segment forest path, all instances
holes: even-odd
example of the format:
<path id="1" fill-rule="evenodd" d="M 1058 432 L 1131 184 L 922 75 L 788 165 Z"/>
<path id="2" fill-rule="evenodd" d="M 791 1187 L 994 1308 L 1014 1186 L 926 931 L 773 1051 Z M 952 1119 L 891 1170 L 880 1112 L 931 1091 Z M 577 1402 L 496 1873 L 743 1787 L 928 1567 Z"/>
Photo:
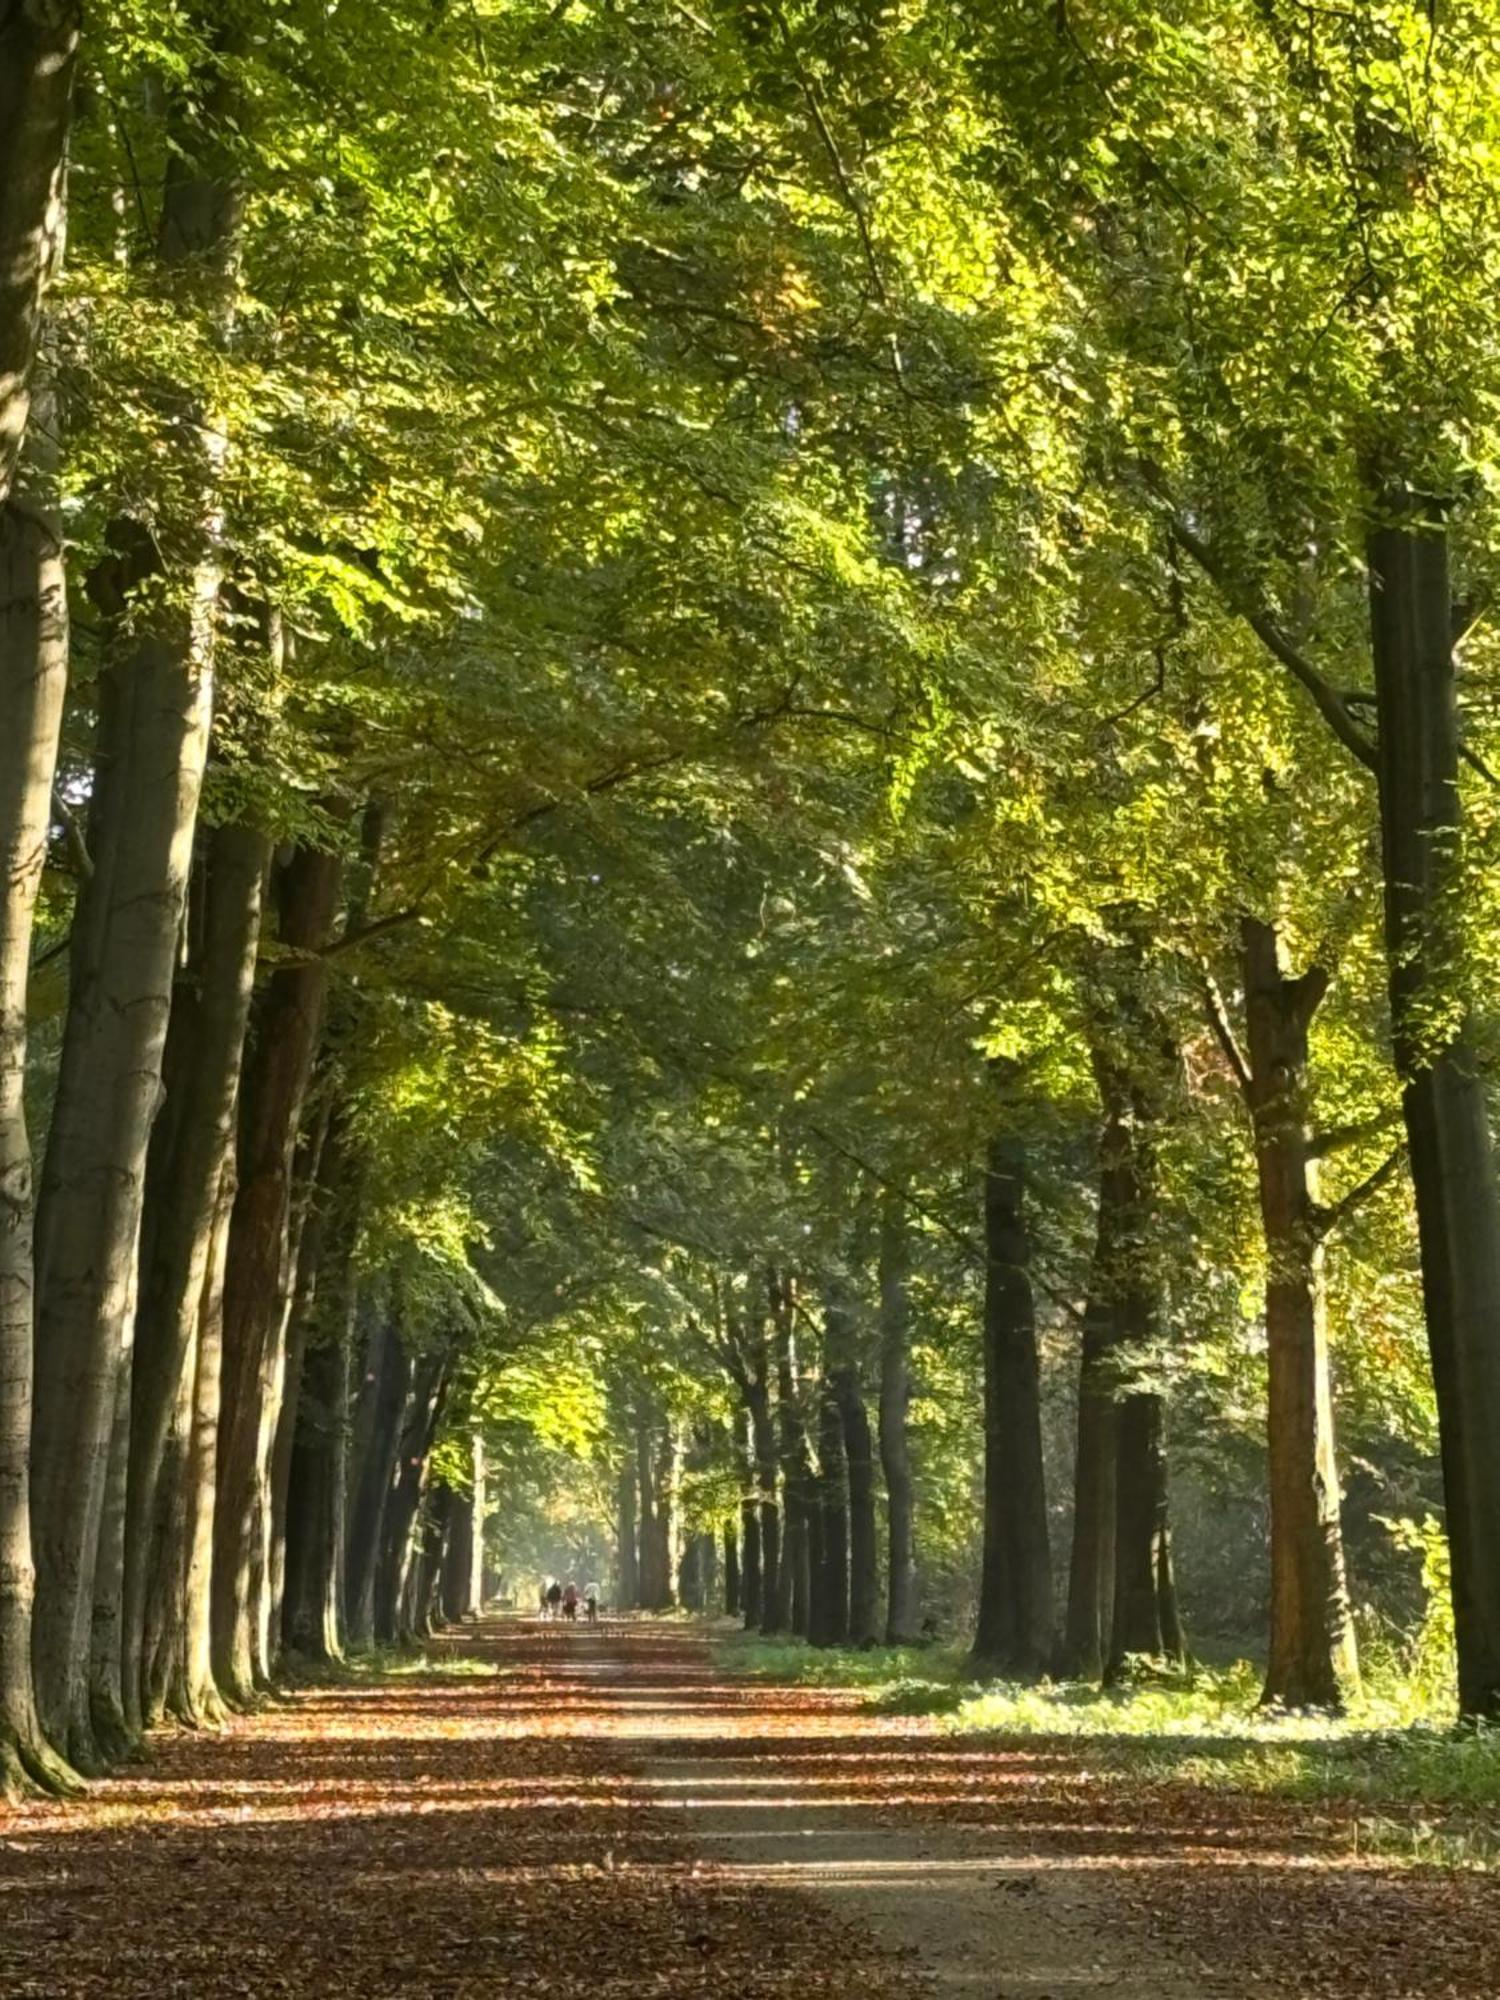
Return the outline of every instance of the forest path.
<path id="1" fill-rule="evenodd" d="M 747 1683 L 714 1673 L 704 1640 L 684 1626 L 631 1620 L 592 1629 L 495 1620 L 438 1643 L 439 1672 L 294 1693 L 219 1736 L 164 1738 L 149 1764 L 71 1804 L 34 1806 L 0 1820 L 0 1995 L 214 2000 L 237 1996 L 548 1995 L 550 2000 L 715 1994 L 725 2000 L 950 2000 L 1144 2000 L 1290 1994 L 1364 2000 L 1469 2000 L 1500 1991 L 1500 1894 L 1494 1877 L 1389 1868 L 1352 1857 L 1346 1820 L 1279 1804 L 1111 1777 L 1106 1746 L 1033 1739 L 1006 1745 L 947 1737 L 931 1721 L 873 1715 L 849 1695 Z"/>

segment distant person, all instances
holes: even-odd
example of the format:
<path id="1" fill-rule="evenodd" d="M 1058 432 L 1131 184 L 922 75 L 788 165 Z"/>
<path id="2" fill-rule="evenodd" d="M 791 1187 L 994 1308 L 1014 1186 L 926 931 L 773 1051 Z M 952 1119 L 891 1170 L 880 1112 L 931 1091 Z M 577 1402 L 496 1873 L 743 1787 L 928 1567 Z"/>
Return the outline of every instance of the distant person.
<path id="1" fill-rule="evenodd" d="M 546 1597 L 548 1608 L 548 1616 L 555 1620 L 559 1614 L 563 1598 L 563 1589 L 561 1584 L 554 1579 L 547 1590 Z"/>
<path id="2" fill-rule="evenodd" d="M 598 1583 L 590 1583 L 585 1587 L 584 1598 L 587 1623 L 596 1624 L 598 1620 L 600 1591 Z"/>
<path id="3" fill-rule="evenodd" d="M 562 1595 L 563 1613 L 568 1620 L 576 1622 L 577 1611 L 579 1602 L 579 1591 L 576 1582 L 570 1579 Z"/>
<path id="4" fill-rule="evenodd" d="M 539 1597 L 539 1616 L 544 1620 L 548 1617 L 549 1611 L 548 1582 L 544 1578 L 540 1584 Z"/>

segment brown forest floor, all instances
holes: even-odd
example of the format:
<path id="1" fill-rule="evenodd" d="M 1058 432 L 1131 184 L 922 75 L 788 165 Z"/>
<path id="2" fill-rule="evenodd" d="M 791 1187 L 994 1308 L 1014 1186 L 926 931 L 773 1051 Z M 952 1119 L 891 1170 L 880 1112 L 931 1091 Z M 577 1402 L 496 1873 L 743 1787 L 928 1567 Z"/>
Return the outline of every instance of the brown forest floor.
<path id="1" fill-rule="evenodd" d="M 1284 1803 L 1101 1780 L 1099 1746 L 1034 1739 L 1009 1745 L 945 1737 L 931 1721 L 871 1715 L 848 1695 L 753 1685 L 714 1675 L 703 1640 L 681 1626 L 629 1622 L 591 1630 L 494 1621 L 446 1644 L 495 1668 L 298 1692 L 219 1736 L 163 1739 L 149 1764 L 73 1803 L 0 1814 L 0 1996 L 28 1996 L 340 1996 L 525 1994 L 901 2000 L 924 1989 L 912 1948 L 939 1942 L 936 1989 L 986 2000 L 1072 2000 L 1075 1994 L 1338 1996 L 1338 2000 L 1483 2000 L 1500 1992 L 1500 1878 L 1356 1861 L 1339 1822 Z"/>

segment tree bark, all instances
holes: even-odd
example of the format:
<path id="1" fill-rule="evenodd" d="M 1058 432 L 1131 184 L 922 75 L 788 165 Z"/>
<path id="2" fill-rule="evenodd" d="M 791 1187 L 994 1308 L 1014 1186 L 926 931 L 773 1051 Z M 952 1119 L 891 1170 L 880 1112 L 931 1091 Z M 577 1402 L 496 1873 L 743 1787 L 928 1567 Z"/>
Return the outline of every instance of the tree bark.
<path id="1" fill-rule="evenodd" d="M 726 1617 L 738 1616 L 741 1608 L 741 1589 L 739 1539 L 737 1523 L 727 1523 L 723 1531 L 723 1606 Z"/>
<path id="2" fill-rule="evenodd" d="M 34 908 L 45 856 L 67 671 L 67 605 L 62 536 L 52 509 L 18 487 L 45 287 L 58 258 L 62 236 L 65 152 L 81 10 L 74 5 L 9 7 L 0 23 L 0 716 L 0 845 L 7 858 L 0 912 L 0 1798 L 35 1784 L 67 1790 L 70 1776 L 45 1739 L 35 1700 L 32 1659 L 35 1576 L 31 1514 L 34 1312 L 32 1156 L 25 1116 L 26 1008 Z"/>
<path id="3" fill-rule="evenodd" d="M 616 1518 L 616 1602 L 618 1610 L 629 1611 L 639 1608 L 639 1557 L 637 1535 L 637 1471 L 633 1453 L 620 1468 L 617 1483 Z"/>
<path id="4" fill-rule="evenodd" d="M 915 1494 L 908 1433 L 911 1317 L 909 1287 L 910 1254 L 905 1205 L 898 1191 L 887 1194 L 882 1209 L 879 1259 L 880 1335 L 879 1443 L 887 1497 L 887 1592 L 884 1640 L 890 1645 L 909 1645 L 918 1639 L 921 1620 L 915 1539 Z"/>
<path id="5" fill-rule="evenodd" d="M 740 1509 L 741 1536 L 740 1607 L 745 1631 L 759 1630 L 762 1612 L 761 1519 L 758 1485 L 750 1423 L 747 1415 L 745 1426 L 746 1442 L 740 1453 L 741 1502 Z"/>
<path id="6" fill-rule="evenodd" d="M 375 1583 L 387 1505 L 396 1478 L 402 1420 L 410 1384 L 411 1368 L 389 1310 L 374 1316 L 357 1405 L 350 1482 L 345 1582 L 349 1645 L 355 1649 L 368 1647 L 374 1632 Z"/>
<path id="7" fill-rule="evenodd" d="M 862 1647 L 876 1644 L 880 1629 L 880 1603 L 874 1443 L 859 1375 L 852 1314 L 840 1314 L 842 1347 L 829 1385 L 838 1408 L 845 1469 L 848 1515 L 848 1606 L 847 1643 Z"/>
<path id="8" fill-rule="evenodd" d="M 783 1629 L 780 1597 L 781 1519 L 778 1498 L 778 1458 L 777 1435 L 772 1413 L 765 1344 L 761 1338 L 755 1368 L 748 1381 L 746 1391 L 760 1511 L 760 1630 L 767 1635 Z"/>
<path id="9" fill-rule="evenodd" d="M 1500 1714 L 1500 1385 L 1500 1193 L 1466 982 L 1473 974 L 1461 933 L 1463 816 L 1458 780 L 1460 745 L 1447 529 L 1440 504 L 1402 491 L 1382 500 L 1386 518 L 1370 536 L 1371 623 L 1378 710 L 1378 772 L 1392 1017 L 1416 1207 L 1427 1324 L 1440 1426 L 1446 1524 L 1451 1552 L 1460 1708 L 1470 1718 Z"/>
<path id="10" fill-rule="evenodd" d="M 1254 1125 L 1259 1196 L 1267 1259 L 1268 1427 L 1272 1591 L 1269 1660 L 1263 1700 L 1292 1707 L 1341 1708 L 1358 1686 L 1357 1656 L 1345 1572 L 1319 1238 L 1307 1114 L 1308 1031 L 1328 982 L 1320 967 L 1293 979 L 1284 972 L 1276 930 L 1256 918 L 1241 925 L 1248 1061 L 1246 1092 Z"/>
<path id="11" fill-rule="evenodd" d="M 203 888 L 189 963 L 175 984 L 164 1061 L 165 1102 L 154 1129 L 148 1159 L 130 1412 L 130 1459 L 125 1525 L 122 1675 L 127 1722 L 139 1728 L 147 1706 L 142 1663 L 149 1595 L 180 1590 L 184 1575 L 169 1555 L 165 1570 L 157 1568 L 170 1541 L 165 1519 L 178 1513 L 179 1497 L 165 1471 L 169 1437 L 187 1391 L 189 1410 L 195 1346 L 220 1195 L 232 1153 L 240 1071 L 251 997 L 269 840 L 260 830 L 233 822 L 215 829 L 204 845 Z M 172 1462 L 175 1475 L 186 1472 L 185 1448 Z"/>
<path id="12" fill-rule="evenodd" d="M 829 1647 L 845 1645 L 849 1631 L 850 1576 L 849 1561 L 849 1494 L 843 1423 L 834 1377 L 849 1337 L 844 1322 L 848 1314 L 841 1301 L 825 1299 L 823 1373 L 819 1392 L 818 1567 L 813 1583 L 808 1634 L 814 1644 Z"/>
<path id="13" fill-rule="evenodd" d="M 98 1769 L 86 1686 L 94 1573 L 119 1365 L 133 1303 L 148 1142 L 157 1107 L 175 957 L 208 733 L 210 680 L 206 658 L 186 635 L 146 636 L 102 674 L 90 834 L 93 871 L 81 885 L 73 925 L 67 1022 L 37 1214 L 37 1410 L 34 1431 L 32 1495 L 38 1538 L 39 1595 L 34 1644 L 39 1699 L 48 1734 L 87 1768 Z"/>
<path id="14" fill-rule="evenodd" d="M 813 1479 L 797 1374 L 794 1323 L 796 1293 L 791 1275 L 773 1269 L 769 1276 L 777 1397 L 777 1436 L 783 1493 L 783 1523 L 778 1572 L 778 1628 L 806 1637 L 810 1602 L 809 1515 L 813 1502 Z"/>
<path id="15" fill-rule="evenodd" d="M 430 1458 L 444 1411 L 448 1378 L 448 1357 L 440 1352 L 421 1356 L 412 1369 L 412 1386 L 403 1420 L 396 1479 L 388 1500 L 376 1586 L 374 1626 L 376 1640 L 386 1644 L 395 1640 L 410 1609 L 410 1575 L 414 1553 L 414 1530 L 426 1490 Z"/>
<path id="16" fill-rule="evenodd" d="M 990 1143 L 985 1179 L 986 1277 L 984 1313 L 985 1437 L 984 1550 L 979 1613 L 973 1652 L 977 1660 L 1018 1676 L 1033 1677 L 1047 1670 L 1052 1638 L 1051 1575 L 1041 1437 L 1039 1366 L 1030 1267 L 1030 1240 L 1025 1211 L 1027 1160 L 1022 1140 L 1003 1134 Z"/>
<path id="17" fill-rule="evenodd" d="M 1098 1064 L 1105 1117 L 1101 1134 L 1095 1245 L 1081 1343 L 1075 1459 L 1074 1501 L 1067 1610 L 1058 1670 L 1068 1678 L 1102 1679 L 1108 1655 L 1114 1603 L 1117 1415 L 1112 1362 L 1117 1343 L 1121 1244 L 1125 1205 L 1129 1198 L 1129 1136 L 1126 1108 L 1104 1068 Z"/>
<path id="18" fill-rule="evenodd" d="M 341 869 L 338 855 L 300 848 L 277 871 L 274 885 L 280 941 L 305 959 L 278 967 L 255 1002 L 242 1086 L 237 1153 L 238 1187 L 230 1224 L 224 1287 L 222 1385 L 214 1564 L 214 1644 L 216 1673 L 221 1689 L 234 1700 L 247 1703 L 268 1671 L 257 1586 L 265 1580 L 271 1536 L 271 1457 L 279 1412 L 291 1278 L 293 1165 L 297 1136 L 324 1013 L 327 963 L 315 955 L 327 940 L 336 910 Z"/>

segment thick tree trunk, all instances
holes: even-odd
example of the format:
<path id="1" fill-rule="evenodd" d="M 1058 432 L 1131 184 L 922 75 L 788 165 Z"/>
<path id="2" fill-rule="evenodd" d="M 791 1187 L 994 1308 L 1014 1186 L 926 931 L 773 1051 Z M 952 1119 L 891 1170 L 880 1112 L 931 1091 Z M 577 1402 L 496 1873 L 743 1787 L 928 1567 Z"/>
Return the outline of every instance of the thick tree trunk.
<path id="1" fill-rule="evenodd" d="M 638 1508 L 638 1589 L 641 1609 L 656 1610 L 663 1586 L 658 1567 L 660 1548 L 656 1508 L 656 1482 L 654 1456 L 654 1426 L 649 1418 L 638 1415 L 636 1433 L 636 1485 Z"/>
<path id="2" fill-rule="evenodd" d="M 680 1444 L 675 1427 L 668 1419 L 657 1438 L 652 1468 L 653 1502 L 651 1518 L 652 1530 L 650 1577 L 652 1590 L 645 1607 L 649 1610 L 664 1611 L 673 1608 L 676 1545 L 678 1536 L 678 1480 Z"/>
<path id="3" fill-rule="evenodd" d="M 267 1669 L 258 1592 L 265 1579 L 271 1535 L 271 1459 L 278 1418 L 291 1278 L 293 1164 L 298 1131 L 323 1017 L 328 968 L 315 954 L 327 940 L 337 905 L 341 863 L 336 855 L 301 848 L 278 871 L 275 886 L 281 943 L 309 958 L 277 968 L 252 1009 L 249 1046 L 242 1084 L 237 1155 L 238 1185 L 229 1231 L 224 1289 L 222 1386 L 214 1563 L 214 1653 L 218 1684 L 234 1700 L 248 1702 Z"/>
<path id="4" fill-rule="evenodd" d="M 1328 981 L 1319 967 L 1293 980 L 1283 970 L 1277 933 L 1262 921 L 1248 918 L 1242 926 L 1248 1062 L 1247 1094 L 1255 1132 L 1259 1194 L 1267 1257 L 1268 1426 L 1272 1591 L 1270 1649 L 1263 1700 L 1293 1707 L 1341 1707 L 1358 1686 L 1357 1657 L 1345 1573 L 1319 1242 L 1307 1115 L 1308 1040 L 1311 1023 Z"/>
<path id="5" fill-rule="evenodd" d="M 880 1380 L 878 1421 L 881 1461 L 887 1496 L 887 1592 L 884 1638 L 889 1645 L 907 1645 L 918 1639 L 921 1620 L 915 1541 L 915 1500 L 908 1432 L 908 1414 L 911 1394 L 910 1343 L 909 1249 L 905 1205 L 898 1192 L 886 1196 L 882 1210 L 879 1261 L 880 1319 Z"/>
<path id="6" fill-rule="evenodd" d="M 1075 1457 L 1074 1501 L 1066 1620 L 1058 1667 L 1065 1677 L 1099 1680 L 1106 1665 L 1113 1617 L 1116 1492 L 1117 1413 L 1112 1359 L 1119 1335 L 1120 1258 L 1125 1205 L 1130 1198 L 1129 1134 L 1126 1110 L 1102 1065 L 1099 1069 L 1105 1116 L 1101 1137 L 1095 1246 L 1081 1341 Z"/>
<path id="7" fill-rule="evenodd" d="M 1109 1665 L 1110 1676 L 1119 1676 L 1132 1656 L 1182 1662 L 1186 1652 L 1178 1611 L 1171 1552 L 1164 1405 L 1159 1394 L 1138 1392 L 1123 1397 L 1117 1411 L 1115 1597 Z"/>
<path id="8" fill-rule="evenodd" d="M 127 1723 L 122 1682 L 122 1618 L 126 1499 L 130 1430 L 130 1384 L 135 1307 L 133 1295 L 124 1317 L 124 1338 L 116 1372 L 113 1411 L 95 1557 L 90 1621 L 89 1700 L 92 1740 L 99 1755 L 112 1765 L 133 1755 L 139 1742 L 139 1727 Z"/>
<path id="9" fill-rule="evenodd" d="M 619 1469 L 616 1493 L 616 1605 L 620 1611 L 631 1611 L 639 1608 L 640 1593 L 637 1515 L 637 1471 L 633 1453 Z"/>
<path id="10" fill-rule="evenodd" d="M 1500 1195 L 1485 1096 L 1470 1024 L 1472 966 L 1462 934 L 1462 810 L 1458 781 L 1460 743 L 1446 526 L 1440 504 L 1401 492 L 1383 500 L 1387 520 L 1371 534 L 1369 553 L 1374 663 L 1378 704 L 1378 763 L 1391 1005 L 1417 1215 L 1427 1323 L 1440 1425 L 1446 1524 L 1451 1551 L 1460 1705 L 1465 1716 L 1500 1716 L 1500 1381 Z"/>
<path id="11" fill-rule="evenodd" d="M 169 1435 L 185 1401 L 190 1410 L 195 1345 L 221 1189 L 232 1154 L 240 1069 L 253 983 L 262 889 L 270 853 L 266 834 L 233 822 L 215 829 L 205 843 L 203 883 L 190 959 L 175 985 L 164 1062 L 165 1103 L 153 1132 L 148 1161 L 131 1397 L 129 1479 L 125 1526 L 122 1670 L 127 1721 L 138 1728 L 146 1705 L 142 1661 L 149 1595 L 181 1591 L 180 1548 L 163 1524 L 181 1518 L 180 1497 L 165 1472 Z M 186 1473 L 186 1431 L 172 1465 L 177 1476 Z"/>
<path id="12" fill-rule="evenodd" d="M 974 1646 L 975 1659 L 1018 1676 L 1037 1676 L 1047 1669 L 1052 1641 L 1051 1576 L 1041 1436 L 1039 1367 L 1030 1268 L 1030 1239 L 1025 1212 L 1026 1158 L 1023 1142 L 1010 1135 L 991 1141 L 985 1178 L 986 1276 L 984 1315 L 985 1435 L 984 1550 L 978 1622 Z"/>
<path id="13" fill-rule="evenodd" d="M 37 1212 L 37 1398 L 32 1492 L 40 1581 L 34 1651 L 43 1719 L 53 1740 L 96 1769 L 86 1683 L 95 1565 L 118 1371 L 133 1303 L 148 1142 L 157 1106 L 173 972 L 208 732 L 210 680 L 206 661 L 185 635 L 144 638 L 101 676 L 94 793 L 90 816 L 92 873 L 81 885 L 73 926 L 69 1003 L 57 1092 Z"/>
<path id="14" fill-rule="evenodd" d="M 80 8 L 11 7 L 0 23 L 0 717 L 0 847 L 8 857 L 0 906 L 0 1797 L 35 1783 L 66 1789 L 69 1775 L 44 1739 L 34 1695 L 32 1650 L 35 1580 L 30 1497 L 34 1312 L 32 1158 L 24 1108 L 27 990 L 35 903 L 45 855 L 67 670 L 67 605 L 62 535 L 51 508 L 16 485 L 27 423 L 42 297 L 61 242 L 65 151 Z"/>
<path id="15" fill-rule="evenodd" d="M 380 1312 L 373 1319 L 357 1406 L 348 1508 L 345 1585 L 349 1645 L 355 1649 L 368 1647 L 374 1632 L 375 1583 L 387 1506 L 396 1477 L 402 1419 L 410 1385 L 411 1368 L 388 1310 Z"/>

